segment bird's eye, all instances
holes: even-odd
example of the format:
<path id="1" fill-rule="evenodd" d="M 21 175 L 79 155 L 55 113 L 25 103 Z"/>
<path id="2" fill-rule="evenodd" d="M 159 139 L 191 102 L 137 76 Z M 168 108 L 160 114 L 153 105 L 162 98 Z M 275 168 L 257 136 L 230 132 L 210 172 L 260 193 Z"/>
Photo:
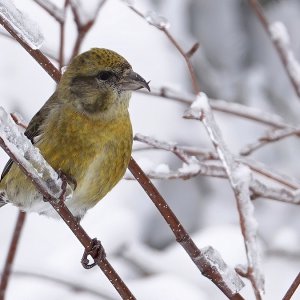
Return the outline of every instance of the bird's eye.
<path id="1" fill-rule="evenodd" d="M 111 78 L 114 74 L 113 72 L 109 71 L 101 71 L 97 76 L 97 78 L 103 81 L 105 81 Z"/>

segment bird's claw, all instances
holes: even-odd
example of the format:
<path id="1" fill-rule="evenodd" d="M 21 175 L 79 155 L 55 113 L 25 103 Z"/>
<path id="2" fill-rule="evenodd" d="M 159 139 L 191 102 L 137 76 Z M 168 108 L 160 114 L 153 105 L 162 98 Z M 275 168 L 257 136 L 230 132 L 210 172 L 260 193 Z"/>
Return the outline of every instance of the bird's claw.
<path id="1" fill-rule="evenodd" d="M 81 261 L 82 266 L 86 269 L 90 269 L 97 265 L 97 261 L 99 261 L 103 260 L 106 256 L 105 250 L 104 249 L 100 241 L 95 238 L 93 239 L 92 240 L 90 245 L 84 252 Z M 89 254 L 94 260 L 94 262 L 92 263 L 90 263 L 88 258 Z"/>
<path id="2" fill-rule="evenodd" d="M 76 179 L 72 176 L 66 173 L 60 169 L 59 170 L 58 168 L 57 173 L 59 177 L 60 178 L 64 181 L 66 181 L 71 187 L 73 191 L 75 191 L 77 187 L 77 183 Z"/>

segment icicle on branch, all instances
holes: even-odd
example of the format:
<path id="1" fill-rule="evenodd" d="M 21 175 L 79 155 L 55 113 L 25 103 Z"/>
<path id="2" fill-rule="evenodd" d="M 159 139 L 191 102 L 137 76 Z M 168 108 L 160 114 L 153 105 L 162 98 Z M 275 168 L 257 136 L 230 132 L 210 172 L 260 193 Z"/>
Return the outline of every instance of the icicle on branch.
<path id="1" fill-rule="evenodd" d="M 31 20 L 15 7 L 11 0 L 0 0 L 0 16 L 12 27 L 13 27 L 19 38 L 29 45 L 32 49 L 36 49 L 40 48 L 44 40 L 43 36 L 38 27 L 36 23 Z"/>
<path id="2" fill-rule="evenodd" d="M 261 271 L 259 250 L 257 240 L 257 223 L 254 217 L 254 208 L 250 196 L 250 186 L 252 175 L 250 169 L 246 166 L 236 161 L 224 142 L 219 128 L 214 119 L 208 99 L 204 93 L 200 93 L 192 104 L 190 108 L 184 115 L 185 118 L 192 119 L 201 120 L 214 146 L 225 169 L 227 174 L 236 198 L 237 206 L 240 219 L 241 230 L 244 238 L 244 242 L 247 256 L 248 266 L 248 277 L 251 282 L 257 299 L 261 299 L 264 288 L 264 277 Z"/>
<path id="3" fill-rule="evenodd" d="M 251 107 L 244 105 L 223 100 L 215 99 L 209 99 L 210 101 L 211 108 L 215 111 L 221 112 L 233 115 L 260 123 L 277 128 L 294 128 L 293 126 L 285 122 L 281 116 L 264 111 L 257 108 Z M 159 88 L 151 87 L 151 93 L 147 93 L 141 90 L 137 92 L 146 95 L 150 97 L 161 97 L 167 99 L 173 100 L 178 102 L 186 104 L 191 105 L 195 98 L 194 94 L 189 93 L 180 91 L 176 91 L 169 88 Z"/>

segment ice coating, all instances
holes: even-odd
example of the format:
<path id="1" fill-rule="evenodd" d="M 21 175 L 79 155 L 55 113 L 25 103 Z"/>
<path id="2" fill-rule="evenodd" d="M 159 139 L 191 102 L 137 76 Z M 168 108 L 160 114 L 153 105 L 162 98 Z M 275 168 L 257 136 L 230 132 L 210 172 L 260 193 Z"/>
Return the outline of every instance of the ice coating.
<path id="1" fill-rule="evenodd" d="M 13 28 L 17 33 L 19 37 L 33 49 L 37 49 L 41 47 L 44 40 L 43 36 L 39 29 L 37 24 L 31 20 L 14 6 L 11 0 L 0 0 L 0 16 L 6 20 Z"/>
<path id="2" fill-rule="evenodd" d="M 165 17 L 159 16 L 156 12 L 150 11 L 146 13 L 145 16 L 146 21 L 151 25 L 152 25 L 160 29 L 167 29 L 170 27 L 170 23 L 169 22 Z"/>
<path id="3" fill-rule="evenodd" d="M 0 109 L 0 136 L 6 149 L 8 149 L 16 159 L 19 165 L 21 165 L 42 188 L 55 198 L 59 198 L 62 192 L 61 188 L 62 182 L 54 170 L 41 155 L 39 149 L 33 146 L 29 139 L 20 131 L 12 119 L 1 106 Z M 71 191 L 68 187 L 67 192 L 67 198 L 71 197 Z"/>

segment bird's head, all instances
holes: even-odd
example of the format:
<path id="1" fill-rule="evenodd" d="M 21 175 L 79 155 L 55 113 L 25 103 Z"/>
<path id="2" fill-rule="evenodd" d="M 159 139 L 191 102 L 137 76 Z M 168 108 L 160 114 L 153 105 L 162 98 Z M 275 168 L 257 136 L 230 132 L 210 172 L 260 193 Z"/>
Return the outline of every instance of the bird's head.
<path id="1" fill-rule="evenodd" d="M 131 95 L 131 91 L 137 90 L 143 88 L 150 90 L 148 83 L 139 75 L 133 71 L 131 65 L 121 56 L 115 52 L 107 49 L 99 48 L 94 48 L 75 57 L 67 68 L 62 77 L 57 89 L 58 97 L 63 103 L 67 103 L 73 107 L 78 111 L 94 118 L 104 117 L 111 118 L 118 117 L 118 114 L 127 113 L 128 104 Z"/>

